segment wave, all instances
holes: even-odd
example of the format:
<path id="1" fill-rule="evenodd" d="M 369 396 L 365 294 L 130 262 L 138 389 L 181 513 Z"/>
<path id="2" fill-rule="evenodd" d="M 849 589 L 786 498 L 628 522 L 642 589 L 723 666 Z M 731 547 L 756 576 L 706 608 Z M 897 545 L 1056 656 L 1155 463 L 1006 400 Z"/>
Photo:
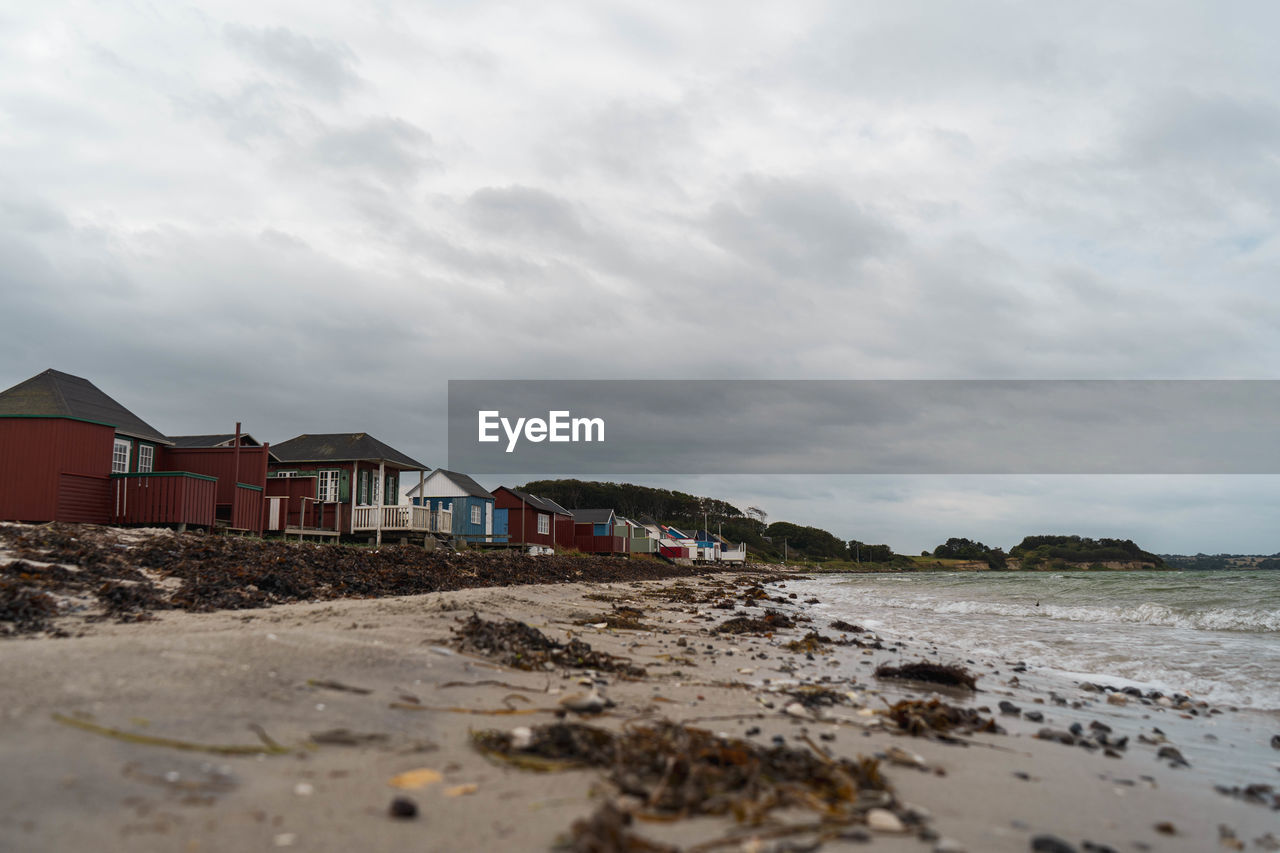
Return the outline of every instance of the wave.
<path id="1" fill-rule="evenodd" d="M 1226 631 L 1256 633 L 1280 632 L 1280 610 L 1252 609 L 1235 607 L 1199 609 L 1177 608 L 1150 602 L 1133 605 L 1032 605 L 1020 603 L 965 600 L 955 601 L 873 597 L 864 603 L 877 606 L 965 615 L 982 615 L 1048 619 L 1084 623 L 1140 624 L 1210 631 Z"/>

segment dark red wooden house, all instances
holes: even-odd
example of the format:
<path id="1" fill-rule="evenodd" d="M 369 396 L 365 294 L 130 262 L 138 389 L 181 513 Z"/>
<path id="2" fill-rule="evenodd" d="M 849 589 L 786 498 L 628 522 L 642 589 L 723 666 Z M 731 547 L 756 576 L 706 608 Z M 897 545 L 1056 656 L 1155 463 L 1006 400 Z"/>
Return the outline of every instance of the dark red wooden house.
<path id="1" fill-rule="evenodd" d="M 506 487 L 499 487 L 492 491 L 495 501 L 495 538 L 509 543 L 552 548 L 557 547 L 569 549 L 574 547 L 574 531 L 573 516 L 568 510 L 551 500 Z"/>
<path id="2" fill-rule="evenodd" d="M 220 518 L 225 525 L 260 534 L 262 529 L 262 500 L 269 449 L 237 447 L 212 449 L 192 455 L 178 452 L 168 438 L 85 379 L 50 369 L 0 393 L 0 519 L 33 522 L 58 521 L 109 524 L 157 524 L 212 527 Z"/>
<path id="3" fill-rule="evenodd" d="M 620 526 L 625 532 L 625 527 L 612 509 L 600 508 L 598 509 L 576 509 L 572 511 L 574 524 L 574 547 L 584 553 L 606 555 L 619 555 L 628 553 L 629 538 L 620 534 Z"/>

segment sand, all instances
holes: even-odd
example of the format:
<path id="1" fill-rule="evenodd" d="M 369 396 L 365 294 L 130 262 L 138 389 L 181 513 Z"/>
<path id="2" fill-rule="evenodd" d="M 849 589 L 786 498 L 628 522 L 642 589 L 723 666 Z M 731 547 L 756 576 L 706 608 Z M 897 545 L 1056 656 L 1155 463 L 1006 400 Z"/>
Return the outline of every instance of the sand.
<path id="1" fill-rule="evenodd" d="M 453 650 L 452 631 L 465 615 L 519 619 L 560 640 L 571 634 L 648 669 L 648 678 L 632 681 L 602 674 L 615 707 L 591 722 L 615 729 L 636 718 L 667 718 L 738 736 L 757 726 L 761 745 L 781 734 L 792 747 L 804 731 L 838 756 L 876 755 L 896 747 L 919 755 L 927 769 L 884 765 L 899 798 L 927 817 L 928 835 L 971 851 L 1027 851 L 1033 837 L 1051 833 L 1081 850 L 1086 841 L 1118 850 L 1218 851 L 1222 824 L 1253 850 L 1266 849 L 1253 841 L 1280 824 L 1275 811 L 1216 793 L 1215 763 L 1190 749 L 1212 732 L 1217 755 L 1270 752 L 1267 718 L 1243 713 L 1188 717 L 1158 706 L 1108 704 L 1101 695 L 1075 688 L 1067 698 L 1079 708 L 1055 706 L 1031 672 L 1010 687 L 1006 662 L 974 661 L 980 693 L 947 695 L 948 701 L 990 708 L 1008 733 L 971 736 L 965 747 L 861 727 L 871 718 L 852 707 L 833 709 L 840 722 L 796 719 L 783 713 L 788 700 L 769 689 L 800 680 L 837 679 L 871 708 L 931 691 L 872 679 L 875 664 L 946 656 L 946 650 L 907 647 L 864 651 L 848 647 L 810 659 L 778 647 L 812 627 L 836 636 L 822 623 L 764 638 L 715 636 L 709 630 L 730 614 L 705 605 L 667 604 L 646 595 L 672 581 L 592 585 L 568 584 L 471 590 L 402 598 L 285 605 L 261 610 L 194 614 L 166 612 L 139 624 L 61 623 L 79 637 L 0 640 L 0 850 L 213 851 L 276 850 L 549 850 L 571 825 L 614 793 L 596 770 L 538 774 L 487 761 L 469 746 L 468 730 L 547 724 L 564 694 L 580 689 L 577 671 L 524 672 Z M 1032 738 L 1041 725 L 998 714 L 1001 698 L 1044 713 L 1051 727 L 1100 718 L 1132 740 L 1120 758 Z M 261 732 L 284 748 L 278 754 L 216 755 L 115 738 L 59 722 L 54 715 L 142 735 L 208 745 L 262 746 Z M 685 847 L 737 831 L 727 819 L 702 819 L 636 825 L 643 835 Z M 611 605 L 583 597 L 589 593 L 621 596 L 642 607 L 653 630 L 611 630 L 573 624 L 583 614 L 604 614 Z M 1193 764 L 1175 769 L 1135 738 L 1159 725 Z M 937 841 L 875 832 L 870 847 L 879 850 L 933 850 Z M 441 781 L 407 792 L 391 786 L 393 776 L 418 769 L 437 770 Z M 472 709 L 546 708 L 524 716 L 487 716 L 412 708 L 414 704 Z M 351 745 L 308 743 L 314 735 L 339 728 L 377 739 Z M 413 799 L 421 811 L 412 821 L 390 818 L 387 807 L 400 793 Z M 737 573 L 676 582 L 696 587 L 738 577 Z M 866 843 L 835 840 L 822 850 L 869 849 Z M 766 842 L 726 849 L 776 849 Z M 792 580 L 772 595 L 804 588 Z M 1167 821 L 1177 835 L 1156 830 Z"/>

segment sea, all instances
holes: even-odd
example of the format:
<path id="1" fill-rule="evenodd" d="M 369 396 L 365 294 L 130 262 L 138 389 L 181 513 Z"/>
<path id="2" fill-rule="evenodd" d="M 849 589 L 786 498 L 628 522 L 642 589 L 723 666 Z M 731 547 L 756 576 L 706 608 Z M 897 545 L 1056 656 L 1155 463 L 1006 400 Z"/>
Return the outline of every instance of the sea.
<path id="1" fill-rule="evenodd" d="M 818 576 L 802 585 L 823 603 L 810 606 L 812 616 L 853 621 L 888 638 L 909 639 L 951 648 L 961 657 L 1020 663 L 1063 679 L 1177 692 L 1217 704 L 1280 714 L 1280 572 L 1142 572 L 861 574 Z"/>

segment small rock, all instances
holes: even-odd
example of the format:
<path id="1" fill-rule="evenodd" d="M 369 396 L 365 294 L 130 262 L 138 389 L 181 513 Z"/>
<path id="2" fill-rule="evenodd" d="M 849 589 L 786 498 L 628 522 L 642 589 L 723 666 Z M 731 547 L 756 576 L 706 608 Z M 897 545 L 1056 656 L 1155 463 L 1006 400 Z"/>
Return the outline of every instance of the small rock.
<path id="1" fill-rule="evenodd" d="M 310 783 L 300 782 L 294 786 L 293 792 L 297 796 L 304 797 L 312 795 L 314 792 L 314 788 Z"/>
<path id="2" fill-rule="evenodd" d="M 1041 728 L 1035 736 L 1037 739 L 1054 741 L 1068 745 L 1074 745 L 1076 741 L 1076 737 L 1069 732 L 1047 728 Z"/>
<path id="3" fill-rule="evenodd" d="M 1128 697 L 1122 693 L 1110 693 L 1107 697 L 1108 704 L 1120 706 L 1126 705 L 1128 702 Z"/>
<path id="4" fill-rule="evenodd" d="M 399 819 L 414 819 L 418 814 L 418 806 L 413 800 L 402 796 L 393 798 L 388 811 L 390 816 Z"/>
<path id="5" fill-rule="evenodd" d="M 1044 716 L 1042 712 L 1032 710 L 1034 711 L 1028 711 L 1024 713 L 1024 717 L 1029 721 L 1037 723 L 1043 722 Z"/>
<path id="6" fill-rule="evenodd" d="M 1066 842 L 1055 836 L 1049 835 L 1039 835 L 1034 837 L 1031 841 L 1030 849 L 1039 853 L 1077 853 L 1076 848 Z"/>
<path id="7" fill-rule="evenodd" d="M 1273 749 L 1280 750 L 1280 734 L 1278 734 L 1271 737 L 1270 744 Z"/>
<path id="8" fill-rule="evenodd" d="M 880 808 L 873 808 L 868 811 L 866 815 L 867 826 L 874 831 L 888 833 L 901 833 L 906 831 L 906 827 L 894 813 L 886 809 Z"/>
<path id="9" fill-rule="evenodd" d="M 999 701 L 999 708 L 1002 714 L 1011 715 L 1017 715 L 1021 714 L 1021 708 L 1006 700 Z"/>
<path id="10" fill-rule="evenodd" d="M 1157 758 L 1169 760 L 1173 766 L 1190 766 L 1179 750 L 1174 747 L 1165 745 L 1161 747 L 1157 753 Z"/>
<path id="11" fill-rule="evenodd" d="M 1167 821 L 1156 823 L 1154 826 L 1155 831 L 1160 834 L 1172 836 L 1177 835 L 1177 829 L 1171 822 Z"/>
<path id="12" fill-rule="evenodd" d="M 933 853 L 968 853 L 968 849 L 960 842 L 949 838 L 943 838 L 938 841 L 934 848 Z"/>
<path id="13" fill-rule="evenodd" d="M 296 833 L 277 833 L 273 838 L 273 844 L 277 847 L 291 847 L 296 843 L 297 839 Z"/>
<path id="14" fill-rule="evenodd" d="M 793 702 L 784 707 L 784 713 L 795 718 L 807 720 L 811 720 L 814 718 L 812 712 L 799 702 Z"/>

